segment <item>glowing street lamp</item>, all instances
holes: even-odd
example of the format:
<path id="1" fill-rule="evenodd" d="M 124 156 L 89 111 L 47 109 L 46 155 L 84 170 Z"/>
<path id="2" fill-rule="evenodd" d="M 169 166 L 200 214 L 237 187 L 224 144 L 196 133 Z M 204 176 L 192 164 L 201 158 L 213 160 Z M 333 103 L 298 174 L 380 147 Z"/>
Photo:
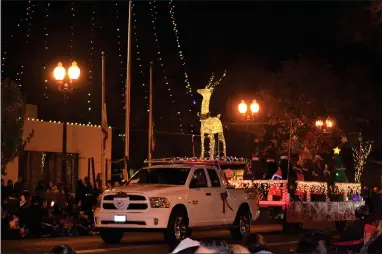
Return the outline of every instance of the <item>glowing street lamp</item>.
<path id="1" fill-rule="evenodd" d="M 247 105 L 244 100 L 242 100 L 238 107 L 238 109 L 241 114 L 245 114 L 246 113 L 248 108 Z"/>
<path id="2" fill-rule="evenodd" d="M 61 179 L 64 184 L 68 183 L 67 182 L 67 166 L 66 162 L 67 158 L 67 121 L 66 117 L 67 109 L 66 107 L 67 103 L 68 93 L 71 92 L 73 87 L 71 86 L 72 82 L 78 80 L 80 73 L 80 69 L 75 61 L 74 61 L 67 71 L 63 66 L 61 62 L 59 62 L 53 72 L 53 75 L 59 86 L 58 89 L 64 93 L 64 104 L 65 110 L 64 108 L 63 125 L 63 134 L 62 157 L 62 170 Z M 67 76 L 68 80 L 69 78 L 68 82 L 64 80 Z"/>
<path id="3" fill-rule="evenodd" d="M 315 126 L 321 131 L 325 133 L 330 133 L 332 130 L 334 126 L 334 121 L 330 118 L 328 117 L 327 119 L 323 120 L 319 119 L 315 121 Z"/>
<path id="4" fill-rule="evenodd" d="M 70 86 L 72 82 L 78 80 L 78 79 L 80 75 L 80 69 L 75 61 L 74 61 L 70 67 L 69 68 L 67 73 L 61 62 L 59 62 L 57 66 L 53 71 L 53 75 L 55 79 L 58 83 L 60 85 L 59 89 L 64 91 L 68 91 L 72 89 L 72 87 Z M 64 83 L 65 77 L 69 77 L 69 83 L 65 82 Z"/>

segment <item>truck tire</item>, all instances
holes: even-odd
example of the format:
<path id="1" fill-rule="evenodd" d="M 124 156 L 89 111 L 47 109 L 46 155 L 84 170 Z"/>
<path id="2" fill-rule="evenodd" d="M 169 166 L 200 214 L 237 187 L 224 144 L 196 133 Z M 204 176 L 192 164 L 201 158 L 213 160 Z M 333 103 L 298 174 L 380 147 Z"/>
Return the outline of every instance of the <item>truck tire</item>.
<path id="1" fill-rule="evenodd" d="M 100 229 L 100 236 L 105 244 L 119 244 L 122 239 L 124 235 L 124 233 L 122 230 L 116 229 Z"/>
<path id="2" fill-rule="evenodd" d="M 165 242 L 169 244 L 169 246 L 175 246 L 181 241 L 187 237 L 190 231 L 189 232 L 188 225 L 189 225 L 188 220 L 187 212 L 184 209 L 180 208 L 176 208 L 171 214 L 168 222 L 168 226 L 164 233 L 164 236 Z"/>
<path id="3" fill-rule="evenodd" d="M 250 234 L 251 226 L 251 215 L 249 209 L 245 207 L 241 207 L 238 212 L 234 222 L 231 228 L 230 229 L 231 237 L 235 240 L 241 240 Z"/>

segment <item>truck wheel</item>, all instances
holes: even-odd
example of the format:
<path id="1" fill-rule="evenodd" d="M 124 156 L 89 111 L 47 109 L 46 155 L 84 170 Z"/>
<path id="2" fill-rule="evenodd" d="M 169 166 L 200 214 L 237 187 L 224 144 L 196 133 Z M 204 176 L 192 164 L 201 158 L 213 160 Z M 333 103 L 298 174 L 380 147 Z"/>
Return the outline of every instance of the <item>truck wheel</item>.
<path id="1" fill-rule="evenodd" d="M 175 246 L 181 241 L 186 238 L 189 233 L 188 224 L 188 220 L 187 213 L 182 209 L 175 209 L 171 214 L 168 222 L 168 226 L 165 232 L 164 233 L 164 238 L 167 243 L 171 246 Z"/>
<path id="2" fill-rule="evenodd" d="M 231 237 L 235 240 L 242 240 L 242 239 L 250 234 L 251 226 L 251 216 L 250 211 L 246 208 L 241 208 L 238 212 L 238 213 L 234 222 L 234 223 L 230 229 Z"/>
<path id="3" fill-rule="evenodd" d="M 116 229 L 101 229 L 100 231 L 100 235 L 105 244 L 119 244 L 124 235 L 124 233 L 122 230 Z"/>
<path id="4" fill-rule="evenodd" d="M 335 226 L 337 231 L 341 233 L 345 231 L 346 225 L 346 221 L 335 221 Z"/>

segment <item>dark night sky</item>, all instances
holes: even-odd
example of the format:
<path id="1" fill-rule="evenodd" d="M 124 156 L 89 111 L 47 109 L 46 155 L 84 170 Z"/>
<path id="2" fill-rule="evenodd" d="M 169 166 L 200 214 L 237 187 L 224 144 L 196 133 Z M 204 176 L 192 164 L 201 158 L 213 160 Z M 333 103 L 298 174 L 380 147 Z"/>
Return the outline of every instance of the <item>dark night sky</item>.
<path id="1" fill-rule="evenodd" d="M 187 70 L 193 91 L 206 84 L 211 72 L 222 73 L 227 68 L 228 75 L 217 90 L 211 103 L 212 114 L 222 113 L 225 120 L 231 120 L 228 103 L 234 97 L 251 92 L 261 80 L 261 70 L 275 71 L 282 61 L 293 59 L 300 53 L 313 51 L 337 63 L 356 62 L 367 67 L 375 83 L 381 84 L 380 65 L 381 47 L 372 49 L 346 44 L 346 34 L 341 24 L 341 18 L 350 17 L 354 20 L 364 22 L 362 15 L 365 4 L 358 2 L 315 2 L 307 1 L 283 2 L 261 1 L 226 2 L 176 2 L 175 16 L 179 30 L 181 47 L 185 57 Z M 8 57 L 3 63 L 3 77 L 17 78 L 20 66 L 24 66 L 21 80 L 28 102 L 39 105 L 39 118 L 59 120 L 61 116 L 62 100 L 48 71 L 61 59 L 67 66 L 71 55 L 80 64 L 82 75 L 78 87 L 71 97 L 69 108 L 70 117 L 73 121 L 98 123 L 100 118 L 100 51 L 105 50 L 107 65 L 107 101 L 109 121 L 117 133 L 123 129 L 124 117 L 122 95 L 125 78 L 127 23 L 127 1 L 116 3 L 94 2 L 53 2 L 47 9 L 47 2 L 33 2 L 32 21 L 18 21 L 25 16 L 29 2 L 2 2 L 2 55 L 6 50 Z M 151 3 L 157 12 L 156 29 L 160 44 L 155 44 L 149 2 L 136 2 L 134 10 L 136 20 L 133 38 L 132 65 L 132 124 L 134 129 L 147 129 L 146 89 L 141 85 L 148 82 L 148 68 L 150 59 L 155 61 L 154 101 L 155 129 L 179 132 L 179 111 L 184 130 L 188 131 L 188 124 L 198 125 L 196 114 L 200 107 L 201 98 L 197 95 L 191 96 L 186 94 L 183 71 L 169 14 L 167 1 Z M 190 144 L 191 137 L 165 136 L 161 142 L 174 147 L 174 152 L 180 153 L 179 139 Z M 133 132 L 133 148 L 143 141 L 146 145 L 145 133 Z M 166 74 L 173 95 L 170 99 L 163 77 L 163 69 Z M 120 40 L 122 59 L 118 56 L 117 28 L 120 28 Z M 71 45 L 70 24 L 74 21 L 74 39 Z M 137 157 L 144 158 L 145 147 L 135 153 Z M 92 33 L 92 14 L 95 10 L 95 32 Z M 141 59 L 137 61 L 136 38 L 140 49 Z M 161 52 L 164 68 L 156 56 L 157 51 Z M 94 50 L 89 49 L 92 36 L 94 36 Z M 139 74 L 139 64 L 143 65 L 144 75 Z M 92 70 L 92 84 L 89 83 L 89 70 Z M 92 111 L 88 111 L 89 92 Z M 93 53 L 92 61 L 89 60 L 89 52 Z M 44 27 L 48 32 L 48 36 L 44 36 Z M 43 50 L 46 42 L 49 50 Z M 27 41 L 28 28 L 31 36 Z M 48 89 L 45 93 L 45 78 Z M 353 17 L 354 12 L 362 14 Z M 43 70 L 44 63 L 48 68 Z"/>

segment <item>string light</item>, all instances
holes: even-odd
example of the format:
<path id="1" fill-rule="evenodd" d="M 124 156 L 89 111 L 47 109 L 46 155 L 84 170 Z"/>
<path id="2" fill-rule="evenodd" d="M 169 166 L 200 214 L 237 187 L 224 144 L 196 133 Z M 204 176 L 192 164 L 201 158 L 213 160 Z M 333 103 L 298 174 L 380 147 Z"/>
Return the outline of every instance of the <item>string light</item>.
<path id="1" fill-rule="evenodd" d="M 73 60 L 73 55 L 74 39 L 75 33 L 74 35 L 75 21 L 75 3 L 73 0 L 71 3 L 71 14 L 72 20 L 71 18 L 70 33 L 71 31 L 70 38 L 70 42 L 69 47 L 70 45 L 70 53 L 69 51 L 70 59 L 71 63 Z"/>
<path id="2" fill-rule="evenodd" d="M 360 182 L 366 160 L 370 153 L 372 148 L 372 142 L 370 141 L 365 141 L 364 143 L 363 138 L 361 133 L 358 138 L 359 142 L 359 143 L 358 147 L 353 147 L 352 149 L 353 155 L 353 159 L 355 170 L 355 182 Z"/>
<path id="3" fill-rule="evenodd" d="M 25 20 L 27 24 L 27 29 L 25 41 L 25 45 L 26 43 L 27 45 L 31 38 L 31 32 L 32 22 L 34 10 L 33 11 L 34 4 L 31 3 L 31 1 L 28 1 L 28 5 L 27 9 L 26 16 Z M 15 80 L 19 82 L 21 87 L 21 80 L 24 73 L 24 65 L 20 65 L 20 69 L 16 74 L 16 78 Z"/>
<path id="4" fill-rule="evenodd" d="M 136 59 L 138 63 L 140 75 L 142 80 L 144 80 L 144 71 L 141 62 L 141 58 L 139 46 L 139 40 L 137 34 L 137 24 L 136 15 L 134 11 L 133 13 L 133 32 L 135 40 L 136 54 Z M 143 83 L 142 81 L 142 86 L 144 90 L 146 105 L 148 109 L 148 99 L 147 101 L 148 93 L 147 86 L 144 81 Z M 134 10 L 134 4 L 132 4 L 132 10 Z M 124 95 L 124 90 L 123 92 L 123 97 Z"/>
<path id="5" fill-rule="evenodd" d="M 25 19 L 28 25 L 27 26 L 26 40 L 25 43 L 28 44 L 29 40 L 30 42 L 31 34 L 32 22 L 34 10 L 34 4 L 31 3 L 31 1 L 28 1 L 28 5 L 29 4 L 27 8 L 27 15 L 26 19 Z"/>
<path id="6" fill-rule="evenodd" d="M 31 118 L 27 118 L 28 121 L 42 122 L 46 123 L 50 123 L 61 124 L 61 122 L 59 121 L 55 121 L 49 120 L 51 121 L 45 121 L 41 119 Z M 101 128 L 101 126 L 99 125 L 86 124 L 80 123 L 72 123 L 69 122 L 66 124 L 71 125 L 75 125 L 87 127 Z M 108 128 L 112 128 L 110 125 Z"/>
<path id="7" fill-rule="evenodd" d="M 24 19 L 25 21 L 28 17 L 30 9 L 31 1 L 28 1 L 28 5 L 26 9 L 25 16 L 24 18 L 24 16 L 20 18 L 19 22 L 17 22 L 16 28 L 11 30 L 11 32 L 9 35 L 12 40 L 14 38 L 14 34 L 19 30 L 17 29 L 21 29 Z M 1 69 L 2 78 L 3 78 L 5 67 L 6 60 L 8 59 L 8 46 L 11 41 L 9 39 L 8 43 L 5 43 L 4 44 L 4 48 L 2 54 L 2 59 L 1 64 L 2 68 Z M 18 81 L 17 79 L 14 80 Z M 5 40 L 3 41 L 5 42 Z"/>
<path id="8" fill-rule="evenodd" d="M 181 46 L 179 36 L 179 32 L 177 26 L 175 15 L 175 5 L 172 0 L 170 0 L 168 4 L 170 17 L 173 26 L 173 30 L 176 38 L 178 53 L 182 66 L 183 66 L 184 80 L 186 91 L 186 93 L 190 94 L 193 97 L 192 88 L 190 84 L 188 75 L 186 69 L 186 63 Z"/>
<path id="9" fill-rule="evenodd" d="M 125 107 L 125 84 L 124 86 L 125 80 L 125 76 L 123 60 L 121 49 L 121 39 L 120 30 L 119 23 L 120 25 L 119 18 L 119 5 L 120 4 L 116 3 L 116 20 L 117 26 L 116 30 L 117 40 L 117 53 L 116 51 L 119 60 L 120 66 L 120 77 L 121 87 L 122 105 L 123 109 L 126 110 Z"/>
<path id="10" fill-rule="evenodd" d="M 46 5 L 44 15 L 44 45 L 43 43 L 44 51 L 44 59 L 45 61 L 47 57 L 48 47 L 48 38 L 49 34 L 48 27 L 49 16 L 50 4 L 49 1 Z M 48 80 L 45 78 L 44 81 L 45 87 L 44 94 L 44 98 L 47 99 L 48 99 Z M 46 65 L 44 61 L 43 68 L 43 72 L 45 75 L 46 67 Z M 44 78 L 45 76 L 44 74 Z"/>
<path id="11" fill-rule="evenodd" d="M 164 78 L 165 84 L 169 93 L 169 97 L 170 96 L 173 103 L 175 103 L 175 100 L 170 87 L 169 88 L 169 84 L 164 66 L 164 62 L 160 49 L 159 44 L 159 37 L 157 33 L 156 26 L 156 19 L 157 13 L 155 3 L 155 1 L 150 1 L 149 4 L 150 11 L 152 22 L 152 26 L 154 37 L 155 42 L 155 46 L 157 50 L 156 54 L 160 64 Z M 177 115 L 179 116 L 180 126 L 181 133 L 183 133 L 183 127 L 181 114 L 178 110 Z"/>
<path id="12" fill-rule="evenodd" d="M 92 24 L 91 35 L 89 51 L 89 58 L 88 62 L 89 68 L 88 82 L 89 86 L 89 90 L 91 90 L 93 88 L 92 84 L 92 79 L 93 59 L 94 50 L 95 34 L 96 27 L 95 14 L 95 4 L 92 4 L 92 13 L 91 20 Z M 92 110 L 91 97 L 91 93 L 88 93 L 87 107 L 89 112 Z M 91 123 L 89 120 L 89 124 L 91 124 Z"/>

